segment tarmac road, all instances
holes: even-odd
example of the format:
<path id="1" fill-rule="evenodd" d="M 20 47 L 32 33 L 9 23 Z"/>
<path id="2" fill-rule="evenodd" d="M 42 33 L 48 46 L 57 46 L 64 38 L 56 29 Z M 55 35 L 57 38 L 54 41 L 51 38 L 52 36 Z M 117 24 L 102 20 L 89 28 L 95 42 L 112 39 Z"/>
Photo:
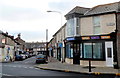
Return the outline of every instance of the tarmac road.
<path id="1" fill-rule="evenodd" d="M 75 77 L 80 78 L 115 78 L 115 76 L 106 76 L 100 77 L 102 76 L 98 77 L 100 76 L 95 76 L 87 74 L 88 75 L 84 74 L 71 73 L 65 72 L 52 71 L 48 70 L 42 70 L 38 68 L 35 68 L 34 65 L 36 65 L 35 62 L 35 57 L 30 57 L 32 58 L 29 58 L 25 60 L 21 61 L 17 61 L 9 63 L 4 63 L 0 64 L 1 67 L 2 65 L 2 72 L 0 72 L 1 75 L 2 73 L 2 78 L 42 78 L 40 77 L 45 78 L 55 78 L 53 77 L 58 78 L 68 78 L 66 77 L 72 78 L 74 77 L 77 78 Z"/>

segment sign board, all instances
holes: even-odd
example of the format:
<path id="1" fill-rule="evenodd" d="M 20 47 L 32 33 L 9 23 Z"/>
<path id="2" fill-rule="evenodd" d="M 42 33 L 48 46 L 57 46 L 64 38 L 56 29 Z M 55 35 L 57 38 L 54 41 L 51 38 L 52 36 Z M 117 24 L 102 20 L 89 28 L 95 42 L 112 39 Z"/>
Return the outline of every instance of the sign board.
<path id="1" fill-rule="evenodd" d="M 2 39 L 2 43 L 5 44 L 5 39 Z"/>
<path id="2" fill-rule="evenodd" d="M 100 39 L 100 37 L 98 36 L 92 36 L 91 39 Z"/>
<path id="3" fill-rule="evenodd" d="M 112 37 L 108 36 L 101 36 L 101 39 L 110 39 Z"/>
<path id="4" fill-rule="evenodd" d="M 67 38 L 67 41 L 74 40 L 76 39 L 74 38 Z"/>
<path id="5" fill-rule="evenodd" d="M 89 40 L 91 38 L 89 37 L 82 37 L 82 40 Z"/>

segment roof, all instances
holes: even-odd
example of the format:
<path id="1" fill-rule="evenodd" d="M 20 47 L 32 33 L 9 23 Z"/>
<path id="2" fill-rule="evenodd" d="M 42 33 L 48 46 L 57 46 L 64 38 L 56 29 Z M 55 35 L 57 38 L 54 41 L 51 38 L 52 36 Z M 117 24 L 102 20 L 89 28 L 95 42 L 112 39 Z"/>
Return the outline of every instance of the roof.
<path id="1" fill-rule="evenodd" d="M 34 48 L 41 47 L 45 47 L 44 43 L 45 44 L 47 43 L 45 42 L 34 42 L 36 43 L 32 42 L 26 42 L 26 48 Z"/>
<path id="2" fill-rule="evenodd" d="M 111 3 L 107 4 L 99 5 L 92 8 L 83 15 L 88 15 L 99 14 L 112 12 L 116 12 L 120 11 L 119 9 L 120 7 L 120 2 L 114 2 L 116 3 Z"/>
<path id="3" fill-rule="evenodd" d="M 66 15 L 73 14 L 74 13 L 83 14 L 91 8 L 88 8 L 76 6 L 76 7 L 71 10 L 71 11 L 66 14 Z"/>

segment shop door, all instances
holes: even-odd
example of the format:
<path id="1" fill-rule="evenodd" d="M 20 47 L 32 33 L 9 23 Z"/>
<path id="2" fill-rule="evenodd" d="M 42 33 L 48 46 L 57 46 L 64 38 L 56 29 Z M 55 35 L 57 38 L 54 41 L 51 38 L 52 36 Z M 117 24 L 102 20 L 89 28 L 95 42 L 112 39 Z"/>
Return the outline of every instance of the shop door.
<path id="1" fill-rule="evenodd" d="M 73 44 L 73 64 L 80 64 L 80 44 Z"/>
<path id="2" fill-rule="evenodd" d="M 105 42 L 105 47 L 106 59 L 106 65 L 110 67 L 113 67 L 113 42 L 111 41 L 107 42 Z"/>

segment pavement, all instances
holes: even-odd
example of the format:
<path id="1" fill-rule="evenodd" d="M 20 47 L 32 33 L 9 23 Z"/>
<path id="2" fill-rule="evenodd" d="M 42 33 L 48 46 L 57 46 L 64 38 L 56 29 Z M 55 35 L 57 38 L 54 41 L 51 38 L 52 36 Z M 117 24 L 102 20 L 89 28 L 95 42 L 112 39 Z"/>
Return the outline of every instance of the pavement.
<path id="1" fill-rule="evenodd" d="M 39 64 L 34 66 L 37 68 L 39 68 L 45 70 L 59 71 L 64 72 L 80 73 L 83 74 L 93 74 L 97 75 L 104 74 L 111 75 L 112 74 L 113 75 L 120 76 L 120 73 L 118 69 L 115 69 L 111 67 L 93 67 L 91 68 L 91 72 L 89 72 L 89 67 L 87 66 L 76 65 L 64 63 L 62 63 L 54 58 L 49 58 L 51 59 L 47 61 L 49 62 L 45 64 Z"/>

